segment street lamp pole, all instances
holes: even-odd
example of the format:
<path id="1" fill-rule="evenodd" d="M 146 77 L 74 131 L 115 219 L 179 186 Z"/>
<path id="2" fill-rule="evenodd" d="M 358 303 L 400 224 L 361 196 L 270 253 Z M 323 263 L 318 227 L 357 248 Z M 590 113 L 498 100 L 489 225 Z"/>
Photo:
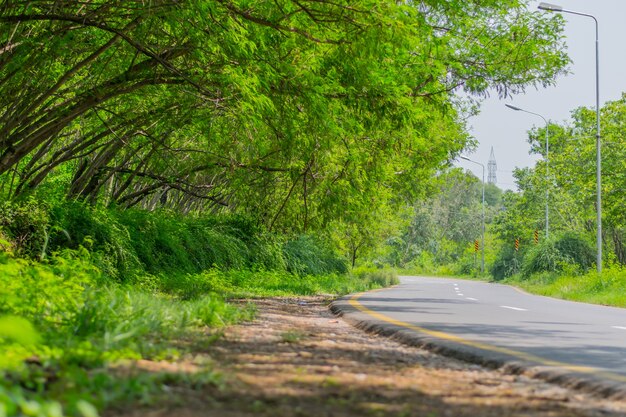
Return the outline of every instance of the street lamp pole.
<path id="1" fill-rule="evenodd" d="M 602 273 L 602 216 L 601 193 L 601 141 L 600 118 L 599 77 L 599 34 L 598 21 L 595 16 L 588 14 L 565 9 L 561 6 L 541 2 L 538 7 L 539 9 L 549 11 L 572 14 L 592 18 L 595 23 L 595 44 L 596 66 L 596 157 L 596 186 L 597 198 L 596 203 L 597 225 L 597 272 Z"/>
<path id="2" fill-rule="evenodd" d="M 485 166 L 481 163 L 470 159 L 464 156 L 458 156 L 462 159 L 473 163 L 482 166 L 482 239 L 481 262 L 481 272 L 484 276 L 485 270 Z"/>
<path id="3" fill-rule="evenodd" d="M 545 146 L 546 172 L 546 176 L 547 184 L 545 192 L 545 231 L 546 239 L 550 238 L 549 237 L 549 124 L 545 117 L 537 113 L 532 112 L 509 104 L 505 104 L 505 106 L 511 109 L 516 111 L 520 111 L 537 116 L 543 119 L 546 127 L 545 136 L 546 145 Z"/>

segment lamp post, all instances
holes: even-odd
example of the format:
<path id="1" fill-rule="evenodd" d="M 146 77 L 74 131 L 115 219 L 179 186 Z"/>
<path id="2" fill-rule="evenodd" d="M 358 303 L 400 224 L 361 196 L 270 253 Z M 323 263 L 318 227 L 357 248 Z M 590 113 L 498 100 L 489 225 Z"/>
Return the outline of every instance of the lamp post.
<path id="1" fill-rule="evenodd" d="M 598 21 L 595 16 L 588 14 L 565 9 L 561 6 L 542 2 L 537 7 L 542 10 L 563 13 L 567 13 L 592 18 L 595 23 L 595 47 L 596 69 L 596 82 L 595 86 L 596 90 L 596 187 L 597 199 L 596 203 L 597 225 L 597 272 L 602 273 L 602 217 L 601 194 L 601 141 L 600 118 L 599 80 L 599 38 Z"/>
<path id="2" fill-rule="evenodd" d="M 462 159 L 473 163 L 482 166 L 482 239 L 481 262 L 481 273 L 484 274 L 485 272 L 485 166 L 481 163 L 470 159 L 464 156 L 458 156 Z"/>
<path id="3" fill-rule="evenodd" d="M 545 138 L 546 143 L 545 147 L 546 171 L 546 179 L 549 180 L 549 126 L 548 122 L 545 117 L 537 113 L 532 112 L 509 104 L 505 104 L 505 106 L 511 109 L 516 111 L 520 111 L 537 116 L 543 119 L 546 127 Z M 546 186 L 545 207 L 545 231 L 546 239 L 550 238 L 549 237 L 549 186 Z"/>

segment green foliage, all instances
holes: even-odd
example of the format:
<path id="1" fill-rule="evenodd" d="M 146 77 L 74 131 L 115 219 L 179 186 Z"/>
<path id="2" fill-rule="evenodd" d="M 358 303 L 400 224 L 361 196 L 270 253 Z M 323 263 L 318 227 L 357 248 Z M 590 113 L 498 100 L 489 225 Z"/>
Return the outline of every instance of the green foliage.
<path id="1" fill-rule="evenodd" d="M 504 195 L 505 210 L 497 217 L 495 230 L 503 241 L 532 234 L 533 229 L 545 230 L 544 213 L 547 193 L 550 211 L 550 227 L 552 231 L 571 231 L 578 234 L 587 234 L 596 228 L 596 153 L 594 137 L 596 126 L 595 109 L 579 108 L 572 111 L 571 121 L 560 124 L 552 123 L 548 126 L 550 141 L 550 168 L 548 172 L 545 160 L 539 161 L 534 169 L 517 170 L 515 174 L 519 190 L 518 194 L 510 192 Z M 601 110 L 601 122 L 603 134 L 603 172 L 612 174 L 602 176 L 603 231 L 604 262 L 614 258 L 622 264 L 626 263 L 626 248 L 623 243 L 626 220 L 623 208 L 624 204 L 623 193 L 619 192 L 626 186 L 622 173 L 624 165 L 624 124 L 626 120 L 626 94 L 618 100 L 606 103 Z M 546 127 L 529 131 L 529 140 L 532 152 L 544 157 Z M 575 263 L 588 269 L 590 260 L 584 259 L 582 243 L 578 242 L 575 249 L 562 247 L 559 251 L 575 258 Z"/>
<path id="2" fill-rule="evenodd" d="M 65 248 L 76 249 L 82 246 L 90 250 L 93 254 L 92 259 L 97 267 L 101 270 L 106 277 L 112 278 L 119 282 L 129 279 L 141 271 L 141 265 L 127 227 L 121 223 L 115 211 L 94 207 L 78 202 L 65 202 L 52 205 L 50 216 L 52 227 L 63 232 L 52 235 L 49 246 L 49 251 L 59 251 Z"/>
<path id="3" fill-rule="evenodd" d="M 290 296 L 324 294 L 342 295 L 347 293 L 392 285 L 398 283 L 394 273 L 385 270 L 357 268 L 349 274 L 340 275 L 335 273 L 319 275 L 294 275 L 286 271 L 250 270 L 235 270 L 221 271 L 216 269 L 197 274 L 188 274 L 181 276 L 162 276 L 160 280 L 163 290 L 176 295 L 182 299 L 195 300 L 210 292 L 214 292 L 229 298 L 249 298 L 273 296 Z"/>
<path id="4" fill-rule="evenodd" d="M 287 271 L 301 276 L 306 275 L 321 275 L 335 273 L 344 275 L 347 271 L 347 265 L 345 260 L 337 255 L 328 245 L 323 243 L 320 239 L 307 235 L 301 235 L 296 239 L 288 241 L 284 246 L 284 252 L 286 261 Z"/>
<path id="5" fill-rule="evenodd" d="M 0 340 L 4 340 L 13 341 L 23 345 L 31 345 L 36 344 L 39 340 L 39 335 L 31 322 L 21 317 L 8 315 L 10 316 L 0 316 Z"/>
<path id="6" fill-rule="evenodd" d="M 6 233 L 8 238 L 13 242 L 12 249 L 17 255 L 24 256 L 36 257 L 40 256 L 48 238 L 48 232 L 50 228 L 50 224 L 49 213 L 45 203 L 38 202 L 31 199 L 21 201 L 5 201 L 0 204 L 0 226 Z"/>
<path id="7" fill-rule="evenodd" d="M 522 271 L 525 276 L 529 276 L 535 273 L 542 272 L 555 272 L 562 271 L 566 268 L 573 266 L 585 272 L 595 264 L 595 251 L 589 239 L 585 236 L 571 232 L 567 232 L 533 247 L 526 254 L 523 263 Z"/>
<path id="8" fill-rule="evenodd" d="M 96 268 L 85 258 L 89 255 L 84 252 L 64 252 L 66 253 L 53 257 L 47 265 L 34 264 L 20 259 L 15 260 L 7 257 L 0 257 L 0 314 L 6 314 L 18 316 L 33 321 L 36 326 L 48 326 L 64 322 L 75 313 L 80 304 L 85 288 L 99 279 L 99 274 Z"/>
<path id="9" fill-rule="evenodd" d="M 352 270 L 352 274 L 360 280 L 366 283 L 369 288 L 383 288 L 399 284 L 399 280 L 395 271 L 388 269 L 382 269 L 374 267 L 361 266 Z"/>
<path id="10" fill-rule="evenodd" d="M 82 404 L 84 400 L 95 401 L 100 407 L 121 396 L 124 385 L 115 388 L 112 377 L 107 377 L 109 391 L 100 391 L 97 375 L 107 364 L 125 359 L 151 358 L 162 354 L 167 348 L 169 341 L 194 329 L 213 328 L 251 317 L 252 309 L 240 308 L 227 304 L 218 296 L 205 293 L 192 300 L 185 300 L 163 293 L 150 293 L 135 287 L 97 285 L 103 281 L 99 271 L 94 267 L 86 250 L 79 252 L 66 251 L 50 258 L 48 264 L 35 263 L 3 257 L 0 266 L 0 373 L 0 394 L 12 384 L 25 387 L 29 390 L 6 391 L 7 396 L 0 395 L 0 403 L 15 411 L 6 415 L 16 415 L 23 404 L 42 410 L 52 407 L 56 410 L 60 405 L 42 393 L 56 393 L 53 398 L 68 406 L 71 415 L 82 415 L 89 406 Z M 27 358 L 37 358 L 32 365 L 28 362 Z M 133 396 L 137 393 L 123 394 Z"/>
<path id="11" fill-rule="evenodd" d="M 417 203 L 411 216 L 410 222 L 401 235 L 389 240 L 388 243 L 392 248 L 386 259 L 390 264 L 415 272 L 443 275 L 462 274 L 471 274 L 480 270 L 481 253 L 478 254 L 477 263 L 474 259 L 474 242 L 478 239 L 480 250 L 485 244 L 487 269 L 493 259 L 492 249 L 495 242 L 490 232 L 493 221 L 501 209 L 501 190 L 494 185 L 489 186 L 490 201 L 485 200 L 485 242 L 483 242 L 482 223 L 482 184 L 474 175 L 456 168 L 441 173 L 438 179 L 439 187 L 436 193 L 425 200 Z"/>
<path id="12" fill-rule="evenodd" d="M 146 281 L 146 272 L 151 275 L 172 275 L 197 274 L 212 268 L 226 269 L 283 270 L 300 275 L 343 274 L 347 272 L 346 262 L 327 244 L 320 239 L 307 235 L 302 235 L 284 243 L 277 235 L 266 232 L 263 227 L 242 216 L 223 216 L 195 215 L 181 216 L 169 211 L 159 211 L 151 212 L 134 209 L 123 210 L 92 207 L 82 203 L 71 202 L 53 205 L 48 226 L 65 232 L 51 236 L 49 251 L 86 246 L 93 254 L 92 259 L 105 276 L 112 278 L 119 282 Z"/>
<path id="13" fill-rule="evenodd" d="M 132 246 L 143 266 L 149 272 L 155 274 L 161 272 L 171 273 L 176 272 L 184 272 L 191 273 L 198 272 L 216 265 L 223 268 L 240 268 L 248 265 L 250 258 L 246 244 L 237 235 L 241 236 L 244 232 L 210 218 L 199 218 L 179 216 L 168 212 L 156 212 L 152 213 L 139 210 L 127 210 L 119 213 L 120 221 L 128 230 Z M 250 240 L 255 237 L 251 235 Z"/>
<path id="14" fill-rule="evenodd" d="M 566 270 L 556 273 L 542 273 L 534 274 L 529 277 L 523 277 L 519 275 L 510 278 L 505 282 L 517 285 L 526 290 L 534 293 L 576 301 L 621 307 L 626 307 L 626 271 L 622 265 L 613 264 L 605 267 L 601 275 L 594 271 L 581 274 L 579 270 Z"/>
<path id="15" fill-rule="evenodd" d="M 495 280 L 500 280 L 518 273 L 521 271 L 523 255 L 515 250 L 513 245 L 507 244 L 501 248 L 497 255 L 495 260 L 490 269 L 490 273 Z"/>
<path id="16" fill-rule="evenodd" d="M 408 2 L 359 0 L 331 2 L 282 0 L 277 2 L 252 1 L 160 3 L 139 2 L 130 7 L 123 2 L 101 3 L 51 2 L 6 2 L 0 13 L 0 44 L 5 45 L 0 66 L 0 138 L 0 194 L 5 197 L 36 195 L 127 208 L 172 209 L 178 212 L 234 212 L 255 217 L 269 229 L 296 234 L 322 231 L 340 217 L 356 241 L 378 242 L 376 232 L 354 237 L 356 231 L 366 232 L 372 206 L 391 212 L 426 192 L 436 171 L 472 142 L 463 124 L 472 103 L 460 103 L 454 92 L 462 90 L 479 99 L 492 89 L 504 96 L 535 86 L 552 84 L 568 63 L 561 34 L 563 19 L 526 10 L 526 1 Z M 177 249 L 161 237 L 156 242 L 177 255 Z M 58 16 L 71 17 L 72 25 Z M 378 201 L 367 204 L 374 194 Z"/>

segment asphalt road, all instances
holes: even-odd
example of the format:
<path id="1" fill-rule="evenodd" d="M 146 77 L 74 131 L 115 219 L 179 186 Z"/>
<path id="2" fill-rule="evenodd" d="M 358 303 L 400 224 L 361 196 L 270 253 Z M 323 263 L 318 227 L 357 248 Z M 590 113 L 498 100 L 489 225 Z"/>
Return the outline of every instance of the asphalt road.
<path id="1" fill-rule="evenodd" d="M 486 353 L 505 354 L 525 361 L 611 379 L 619 383 L 626 383 L 626 309 L 563 301 L 545 297 L 529 295 L 509 286 L 454 279 L 411 277 L 401 277 L 401 284 L 393 288 L 361 294 L 352 298 L 350 304 L 374 318 L 416 332 L 479 349 Z"/>

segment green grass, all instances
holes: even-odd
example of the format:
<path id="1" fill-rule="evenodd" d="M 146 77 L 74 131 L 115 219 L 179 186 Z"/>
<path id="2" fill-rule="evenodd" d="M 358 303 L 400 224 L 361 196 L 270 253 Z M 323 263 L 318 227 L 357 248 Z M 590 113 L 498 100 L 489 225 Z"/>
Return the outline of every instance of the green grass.
<path id="1" fill-rule="evenodd" d="M 44 263 L 15 259 L 5 255 L 0 255 L 0 415 L 13 416 L 29 415 L 54 417 L 63 415 L 93 417 L 92 411 L 128 403 L 148 403 L 171 385 L 186 385 L 219 384 L 220 378 L 208 367 L 196 375 L 157 373 L 121 377 L 111 370 L 118 364 L 139 359 L 155 360 L 175 360 L 186 354 L 191 344 L 209 340 L 219 327 L 253 318 L 255 310 L 253 305 L 229 304 L 225 299 L 324 294 L 336 295 L 382 287 L 397 283 L 394 272 L 372 268 L 356 269 L 353 274 L 297 275 L 284 270 L 274 271 L 239 269 L 222 270 L 214 268 L 200 273 L 144 275 L 131 284 L 118 284 L 106 277 L 92 262 L 92 254 L 82 248 L 77 251 L 71 250 L 52 256 Z M 296 342 L 299 336 L 287 334 L 283 336 L 286 342 Z M 180 340 L 188 340 L 187 346 Z"/>
<path id="2" fill-rule="evenodd" d="M 70 251 L 51 258 L 48 263 L 36 263 L 0 256 L 0 416 L 52 416 L 67 415 L 88 416 L 94 406 L 100 409 L 124 401 L 143 401 L 166 386 L 164 381 L 183 377 L 163 374 L 139 375 L 130 378 L 121 378 L 110 372 L 110 366 L 124 361 L 140 359 L 156 360 L 180 357 L 184 352 L 179 349 L 178 339 L 194 336 L 208 338 L 208 330 L 253 317 L 253 308 L 229 305 L 217 294 L 205 293 L 191 299 L 185 299 L 163 292 L 150 292 L 137 286 L 102 284 L 105 280 L 91 263 L 87 253 Z M 211 371 L 208 369 L 196 378 L 212 382 Z M 198 383 L 192 380 L 183 383 Z"/>
<path id="3" fill-rule="evenodd" d="M 184 299 L 193 299 L 208 292 L 215 292 L 227 298 L 253 298 L 279 296 L 291 296 L 325 294 L 336 296 L 345 294 L 390 286 L 398 283 L 397 276 L 394 271 L 358 268 L 348 274 L 305 275 L 301 276 L 282 271 L 223 270 L 213 269 L 198 274 L 170 275 L 160 277 L 161 289 L 166 292 L 175 294 Z"/>
<path id="4" fill-rule="evenodd" d="M 626 308 L 626 269 L 618 266 L 606 268 L 600 276 L 595 271 L 580 275 L 560 275 L 556 273 L 550 273 L 536 274 L 526 278 L 517 275 L 504 281 L 506 283 L 517 286 L 531 293 L 569 300 L 590 303 Z"/>

